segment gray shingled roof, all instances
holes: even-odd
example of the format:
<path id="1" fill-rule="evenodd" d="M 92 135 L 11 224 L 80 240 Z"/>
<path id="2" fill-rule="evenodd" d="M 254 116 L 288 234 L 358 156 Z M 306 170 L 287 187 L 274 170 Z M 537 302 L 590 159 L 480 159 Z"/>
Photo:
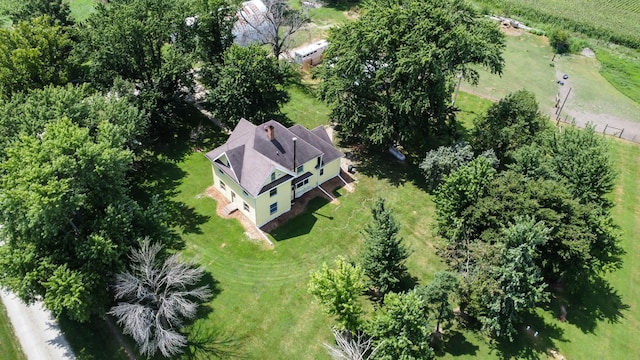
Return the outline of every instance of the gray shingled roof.
<path id="1" fill-rule="evenodd" d="M 324 127 L 320 126 L 311 131 L 300 125 L 295 125 L 288 129 L 319 150 L 323 153 L 323 165 L 343 156 L 345 155 L 337 150 L 333 145 Z"/>
<path id="2" fill-rule="evenodd" d="M 333 147 L 328 136 L 323 128 L 316 128 L 312 132 L 297 124 L 289 129 L 275 121 L 269 121 L 264 124 L 257 126 L 242 118 L 225 144 L 205 154 L 209 159 L 214 162 L 228 175 L 242 186 L 249 193 L 255 196 L 269 187 L 268 180 L 275 169 L 279 168 L 288 172 L 291 177 L 295 174 L 295 167 L 307 162 L 322 155 L 325 163 L 343 156 L 343 154 Z M 269 126 L 273 126 L 274 139 L 270 140 L 265 129 Z M 297 138 L 295 166 L 293 156 L 293 137 Z M 224 154 L 229 162 L 229 167 L 217 160 Z"/>

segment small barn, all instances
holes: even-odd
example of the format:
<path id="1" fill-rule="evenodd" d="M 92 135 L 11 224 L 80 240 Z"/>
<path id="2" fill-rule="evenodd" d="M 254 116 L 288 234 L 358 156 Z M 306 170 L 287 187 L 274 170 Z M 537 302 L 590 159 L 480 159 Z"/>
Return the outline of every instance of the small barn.
<path id="1" fill-rule="evenodd" d="M 322 62 L 324 50 L 329 46 L 329 42 L 325 40 L 319 41 L 295 50 L 294 53 L 294 61 L 299 64 L 303 66 L 314 66 Z"/>

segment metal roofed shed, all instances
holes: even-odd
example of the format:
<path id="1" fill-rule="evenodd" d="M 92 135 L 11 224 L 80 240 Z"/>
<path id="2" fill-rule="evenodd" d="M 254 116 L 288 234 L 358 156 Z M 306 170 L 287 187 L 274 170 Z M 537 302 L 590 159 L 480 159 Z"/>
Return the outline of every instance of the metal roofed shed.
<path id="1" fill-rule="evenodd" d="M 294 52 L 294 61 L 299 64 L 303 66 L 313 66 L 318 64 L 322 62 L 323 57 L 322 55 L 324 50 L 328 48 L 329 42 L 323 39 L 319 41 L 305 46 L 297 49 Z"/>
<path id="2" fill-rule="evenodd" d="M 235 43 L 241 46 L 246 46 L 255 43 L 261 44 L 265 42 L 265 35 L 269 33 L 269 23 L 267 19 L 267 9 L 264 3 L 260 0 L 250 0 L 242 3 L 242 7 L 237 14 L 237 20 L 234 24 L 232 31 Z"/>

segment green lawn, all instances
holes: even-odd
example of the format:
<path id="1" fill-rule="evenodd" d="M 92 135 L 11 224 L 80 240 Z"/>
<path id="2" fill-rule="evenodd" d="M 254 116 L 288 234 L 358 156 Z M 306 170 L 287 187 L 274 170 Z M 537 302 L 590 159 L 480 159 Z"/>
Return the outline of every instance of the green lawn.
<path id="1" fill-rule="evenodd" d="M 310 129 L 314 128 L 320 125 L 328 124 L 329 115 L 330 111 L 328 106 L 313 96 L 313 88 L 305 85 L 297 86 L 289 86 L 287 90 L 290 97 L 290 99 L 281 109 L 283 113 L 296 123 L 302 124 Z"/>
<path id="2" fill-rule="evenodd" d="M 612 48 L 597 48 L 596 51 L 597 60 L 601 63 L 600 74 L 619 91 L 637 103 L 640 103 L 640 57 L 637 51 L 619 47 Z"/>
<path id="3" fill-rule="evenodd" d="M 374 158 L 360 166 L 357 175 L 357 190 L 353 194 L 343 189 L 338 192 L 339 205 L 328 204 L 320 200 L 312 201 L 308 211 L 271 234 L 276 246 L 272 249 L 248 239 L 237 221 L 220 219 L 215 214 L 215 202 L 203 195 L 204 189 L 212 183 L 208 160 L 200 153 L 193 153 L 175 164 L 185 176 L 180 179 L 175 200 L 185 203 L 202 221 L 197 228 L 183 234 L 187 244 L 184 255 L 204 265 L 216 281 L 219 294 L 210 303 L 210 312 L 200 321 L 204 326 L 221 327 L 238 338 L 237 350 L 249 358 L 272 359 L 292 358 L 301 359 L 327 358 L 320 344 L 329 340 L 330 319 L 324 315 L 306 292 L 308 273 L 339 255 L 350 256 L 356 253 L 361 241 L 360 230 L 368 220 L 370 203 L 378 196 L 385 196 L 402 224 L 402 234 L 414 251 L 409 260 L 410 271 L 422 283 L 429 281 L 433 273 L 444 267 L 435 254 L 431 227 L 434 208 L 430 195 L 423 191 L 421 175 L 413 164 L 397 165 L 384 156 Z M 640 175 L 640 149 L 635 145 L 614 140 L 613 153 L 620 172 L 620 178 L 614 195 L 617 205 L 614 211 L 615 219 L 623 231 L 623 245 L 627 251 L 624 268 L 607 276 L 610 286 L 601 286 L 589 292 L 583 301 L 571 301 L 567 324 L 556 321 L 557 301 L 541 309 L 529 321 L 542 336 L 534 339 L 524 331 L 514 345 L 493 347 L 481 336 L 473 332 L 453 330 L 451 344 L 443 358 L 487 358 L 541 356 L 550 348 L 555 348 L 569 358 L 622 358 L 631 353 L 630 345 L 640 334 L 640 317 L 637 308 L 640 294 L 635 285 L 640 273 L 640 266 L 634 264 L 633 260 L 640 248 L 633 240 L 640 231 L 640 225 L 635 225 L 635 214 L 640 212 L 640 194 L 637 188 Z M 463 124 L 490 105 L 486 100 L 462 93 L 459 99 Z M 304 111 L 292 110 L 287 114 L 295 120 L 309 118 Z M 309 124 L 316 125 L 319 118 Z"/>
<path id="4" fill-rule="evenodd" d="M 464 82 L 461 88 L 465 91 L 482 97 L 494 100 L 502 98 L 509 93 L 524 88 L 534 93 L 543 112 L 552 113 L 556 95 L 561 89 L 564 95 L 570 86 L 572 93 L 563 110 L 564 114 L 591 122 L 603 121 L 607 119 L 620 119 L 630 121 L 640 121 L 640 104 L 635 102 L 616 89 L 600 72 L 600 63 L 594 58 L 589 58 L 579 55 L 555 56 L 554 66 L 550 66 L 553 54 L 544 37 L 524 33 L 519 36 L 507 36 L 507 47 L 505 53 L 505 67 L 502 76 L 491 74 L 486 71 L 480 71 L 480 81 L 477 87 Z M 564 74 L 568 74 L 569 78 L 562 89 L 556 82 Z"/>
<path id="5" fill-rule="evenodd" d="M 369 218 L 369 207 L 377 196 L 384 196 L 396 212 L 403 226 L 401 233 L 415 251 L 408 263 L 411 273 L 423 282 L 428 280 L 433 272 L 443 267 L 432 249 L 431 222 L 433 206 L 429 195 L 419 189 L 417 184 L 404 171 L 412 172 L 411 166 L 399 169 L 391 163 L 380 166 L 363 166 L 358 174 L 357 191 L 351 193 L 343 189 L 338 192 L 339 205 L 328 204 L 321 200 L 312 201 L 306 212 L 271 234 L 276 247 L 271 249 L 247 239 L 237 220 L 221 220 L 215 214 L 215 201 L 201 194 L 211 183 L 211 173 L 209 161 L 201 153 L 194 153 L 177 165 L 185 172 L 175 200 L 183 202 L 198 214 L 206 218 L 197 231 L 183 234 L 187 244 L 185 255 L 204 265 L 217 282 L 220 293 L 210 304 L 212 311 L 204 322 L 205 326 L 222 325 L 225 330 L 238 336 L 242 353 L 249 358 L 272 359 L 310 359 L 327 358 L 321 344 L 330 338 L 331 319 L 325 316 L 306 291 L 309 272 L 320 268 L 322 262 L 332 262 L 338 255 L 349 256 L 355 255 L 361 240 L 360 231 Z M 422 205 L 416 208 L 414 201 Z"/>
<path id="6" fill-rule="evenodd" d="M 87 19 L 91 14 L 94 10 L 95 5 L 97 2 L 97 0 L 69 0 L 70 8 L 72 15 L 76 21 L 83 21 Z"/>
<path id="7" fill-rule="evenodd" d="M 1 300 L 0 303 L 0 352 L 2 359 L 9 360 L 27 360 L 18 341 L 13 332 L 13 328 L 7 315 L 6 309 Z"/>
<path id="8" fill-rule="evenodd" d="M 466 92 L 472 93 L 489 99 L 496 100 L 503 98 L 509 93 L 525 88 L 535 94 L 541 106 L 552 106 L 557 92 L 556 75 L 556 70 L 549 65 L 553 54 L 545 38 L 522 32 L 521 36 L 506 36 L 506 49 L 504 54 L 505 64 L 502 76 L 480 69 L 480 81 L 478 86 L 473 86 L 465 82 L 462 83 L 461 89 Z"/>

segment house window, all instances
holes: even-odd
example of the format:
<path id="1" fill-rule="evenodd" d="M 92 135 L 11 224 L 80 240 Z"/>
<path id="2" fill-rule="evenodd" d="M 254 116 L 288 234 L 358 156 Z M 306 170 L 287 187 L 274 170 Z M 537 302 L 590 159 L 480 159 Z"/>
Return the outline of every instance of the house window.
<path id="1" fill-rule="evenodd" d="M 276 179 L 276 174 L 275 172 L 271 174 L 271 182 L 275 181 Z"/>
<path id="2" fill-rule="evenodd" d="M 324 175 L 324 168 L 321 168 L 320 171 L 319 175 L 322 176 Z"/>
<path id="3" fill-rule="evenodd" d="M 317 160 L 316 169 L 319 168 L 320 168 L 321 164 L 321 157 L 317 157 Z"/>
<path id="4" fill-rule="evenodd" d="M 277 195 L 277 188 L 272 188 L 274 189 L 271 189 L 269 193 L 270 195 L 270 197 L 272 197 L 276 195 Z"/>
<path id="5" fill-rule="evenodd" d="M 270 207 L 270 214 L 272 215 L 278 211 L 278 205 L 276 201 L 275 203 L 271 204 Z"/>
<path id="6" fill-rule="evenodd" d="M 224 175 L 224 173 L 222 169 L 221 168 L 217 168 L 218 171 L 220 175 Z"/>
<path id="7" fill-rule="evenodd" d="M 299 165 L 301 166 L 298 166 L 296 171 L 298 175 L 299 174 L 302 173 L 304 169 L 304 165 Z"/>
<path id="8" fill-rule="evenodd" d="M 296 188 L 300 188 L 308 184 L 309 180 L 308 178 L 296 184 Z"/>
<path id="9" fill-rule="evenodd" d="M 249 212 L 249 205 L 245 202 L 243 202 L 243 207 L 244 211 Z"/>
<path id="10" fill-rule="evenodd" d="M 243 194 L 244 196 L 248 196 L 248 195 L 247 191 L 243 190 Z"/>
<path id="11" fill-rule="evenodd" d="M 220 187 L 222 190 L 226 190 L 226 186 L 224 182 L 222 181 L 220 181 Z"/>

